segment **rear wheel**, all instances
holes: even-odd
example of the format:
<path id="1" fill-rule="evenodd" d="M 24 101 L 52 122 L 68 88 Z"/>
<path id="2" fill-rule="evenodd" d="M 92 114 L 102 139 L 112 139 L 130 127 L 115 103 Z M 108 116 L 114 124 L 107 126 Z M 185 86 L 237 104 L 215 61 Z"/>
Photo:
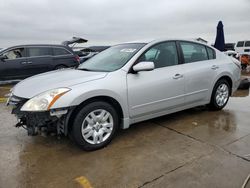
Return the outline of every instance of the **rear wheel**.
<path id="1" fill-rule="evenodd" d="M 220 79 L 215 85 L 212 93 L 211 100 L 209 105 L 212 110 L 219 110 L 223 109 L 226 105 L 229 99 L 230 93 L 230 89 L 231 89 L 229 84 L 227 80 L 223 79 Z"/>
<path id="2" fill-rule="evenodd" d="M 78 113 L 74 121 L 73 126 L 70 132 L 70 136 L 76 143 L 80 147 L 85 150 L 96 150 L 104 147 L 111 142 L 112 139 L 115 135 L 119 126 L 119 119 L 117 113 L 113 107 L 109 103 L 103 102 L 93 102 L 83 107 Z"/>

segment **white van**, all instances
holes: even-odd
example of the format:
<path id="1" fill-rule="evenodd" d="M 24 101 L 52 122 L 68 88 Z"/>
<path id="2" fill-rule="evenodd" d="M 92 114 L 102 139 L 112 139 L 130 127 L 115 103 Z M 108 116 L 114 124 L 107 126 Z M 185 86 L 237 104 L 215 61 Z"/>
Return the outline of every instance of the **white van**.
<path id="1" fill-rule="evenodd" d="M 235 46 L 235 51 L 239 53 L 240 54 L 246 54 L 250 55 L 250 40 L 246 41 L 238 41 Z"/>

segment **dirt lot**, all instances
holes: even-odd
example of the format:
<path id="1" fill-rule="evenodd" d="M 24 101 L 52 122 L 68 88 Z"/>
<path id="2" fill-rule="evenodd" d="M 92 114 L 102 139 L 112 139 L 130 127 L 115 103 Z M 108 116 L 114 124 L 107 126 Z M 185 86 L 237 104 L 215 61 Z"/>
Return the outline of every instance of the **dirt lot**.
<path id="1" fill-rule="evenodd" d="M 0 103 L 0 174 L 0 187 L 67 187 L 109 187 L 176 187 L 204 187 L 235 188 L 240 187 L 250 172 L 250 102 L 249 91 L 240 91 L 231 99 L 224 110 L 217 112 L 209 111 L 203 108 L 192 109 L 133 125 L 129 130 L 122 130 L 109 146 L 99 151 L 87 152 L 82 151 L 72 144 L 66 137 L 59 140 L 55 137 L 28 137 L 25 130 L 12 127 L 16 121 L 15 117 L 10 114 L 10 110 L 4 104 Z M 1 94 L 8 92 L 7 88 L 0 88 Z"/>

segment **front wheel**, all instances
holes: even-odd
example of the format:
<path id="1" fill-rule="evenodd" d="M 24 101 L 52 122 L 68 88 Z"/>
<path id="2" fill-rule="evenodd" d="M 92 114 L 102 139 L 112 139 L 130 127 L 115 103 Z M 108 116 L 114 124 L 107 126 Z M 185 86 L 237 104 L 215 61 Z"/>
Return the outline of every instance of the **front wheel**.
<path id="1" fill-rule="evenodd" d="M 212 110 L 219 110 L 223 109 L 226 105 L 229 99 L 230 93 L 230 86 L 227 80 L 223 79 L 220 79 L 215 85 L 212 93 L 211 100 L 209 106 Z"/>
<path id="2" fill-rule="evenodd" d="M 104 147 L 110 143 L 112 139 L 115 135 L 118 129 L 119 125 L 119 119 L 116 110 L 109 103 L 103 102 L 93 102 L 83 107 L 78 113 L 74 121 L 73 126 L 70 132 L 70 136 L 76 143 L 79 146 L 83 149 L 88 151 L 92 150 L 96 150 Z"/>

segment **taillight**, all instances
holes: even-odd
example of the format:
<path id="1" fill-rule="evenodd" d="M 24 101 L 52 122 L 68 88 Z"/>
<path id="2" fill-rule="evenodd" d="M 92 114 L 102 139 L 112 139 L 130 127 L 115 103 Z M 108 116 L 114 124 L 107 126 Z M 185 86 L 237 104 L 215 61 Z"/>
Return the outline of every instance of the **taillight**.
<path id="1" fill-rule="evenodd" d="M 75 56 L 75 60 L 79 63 L 80 63 L 80 57 L 79 56 Z"/>

